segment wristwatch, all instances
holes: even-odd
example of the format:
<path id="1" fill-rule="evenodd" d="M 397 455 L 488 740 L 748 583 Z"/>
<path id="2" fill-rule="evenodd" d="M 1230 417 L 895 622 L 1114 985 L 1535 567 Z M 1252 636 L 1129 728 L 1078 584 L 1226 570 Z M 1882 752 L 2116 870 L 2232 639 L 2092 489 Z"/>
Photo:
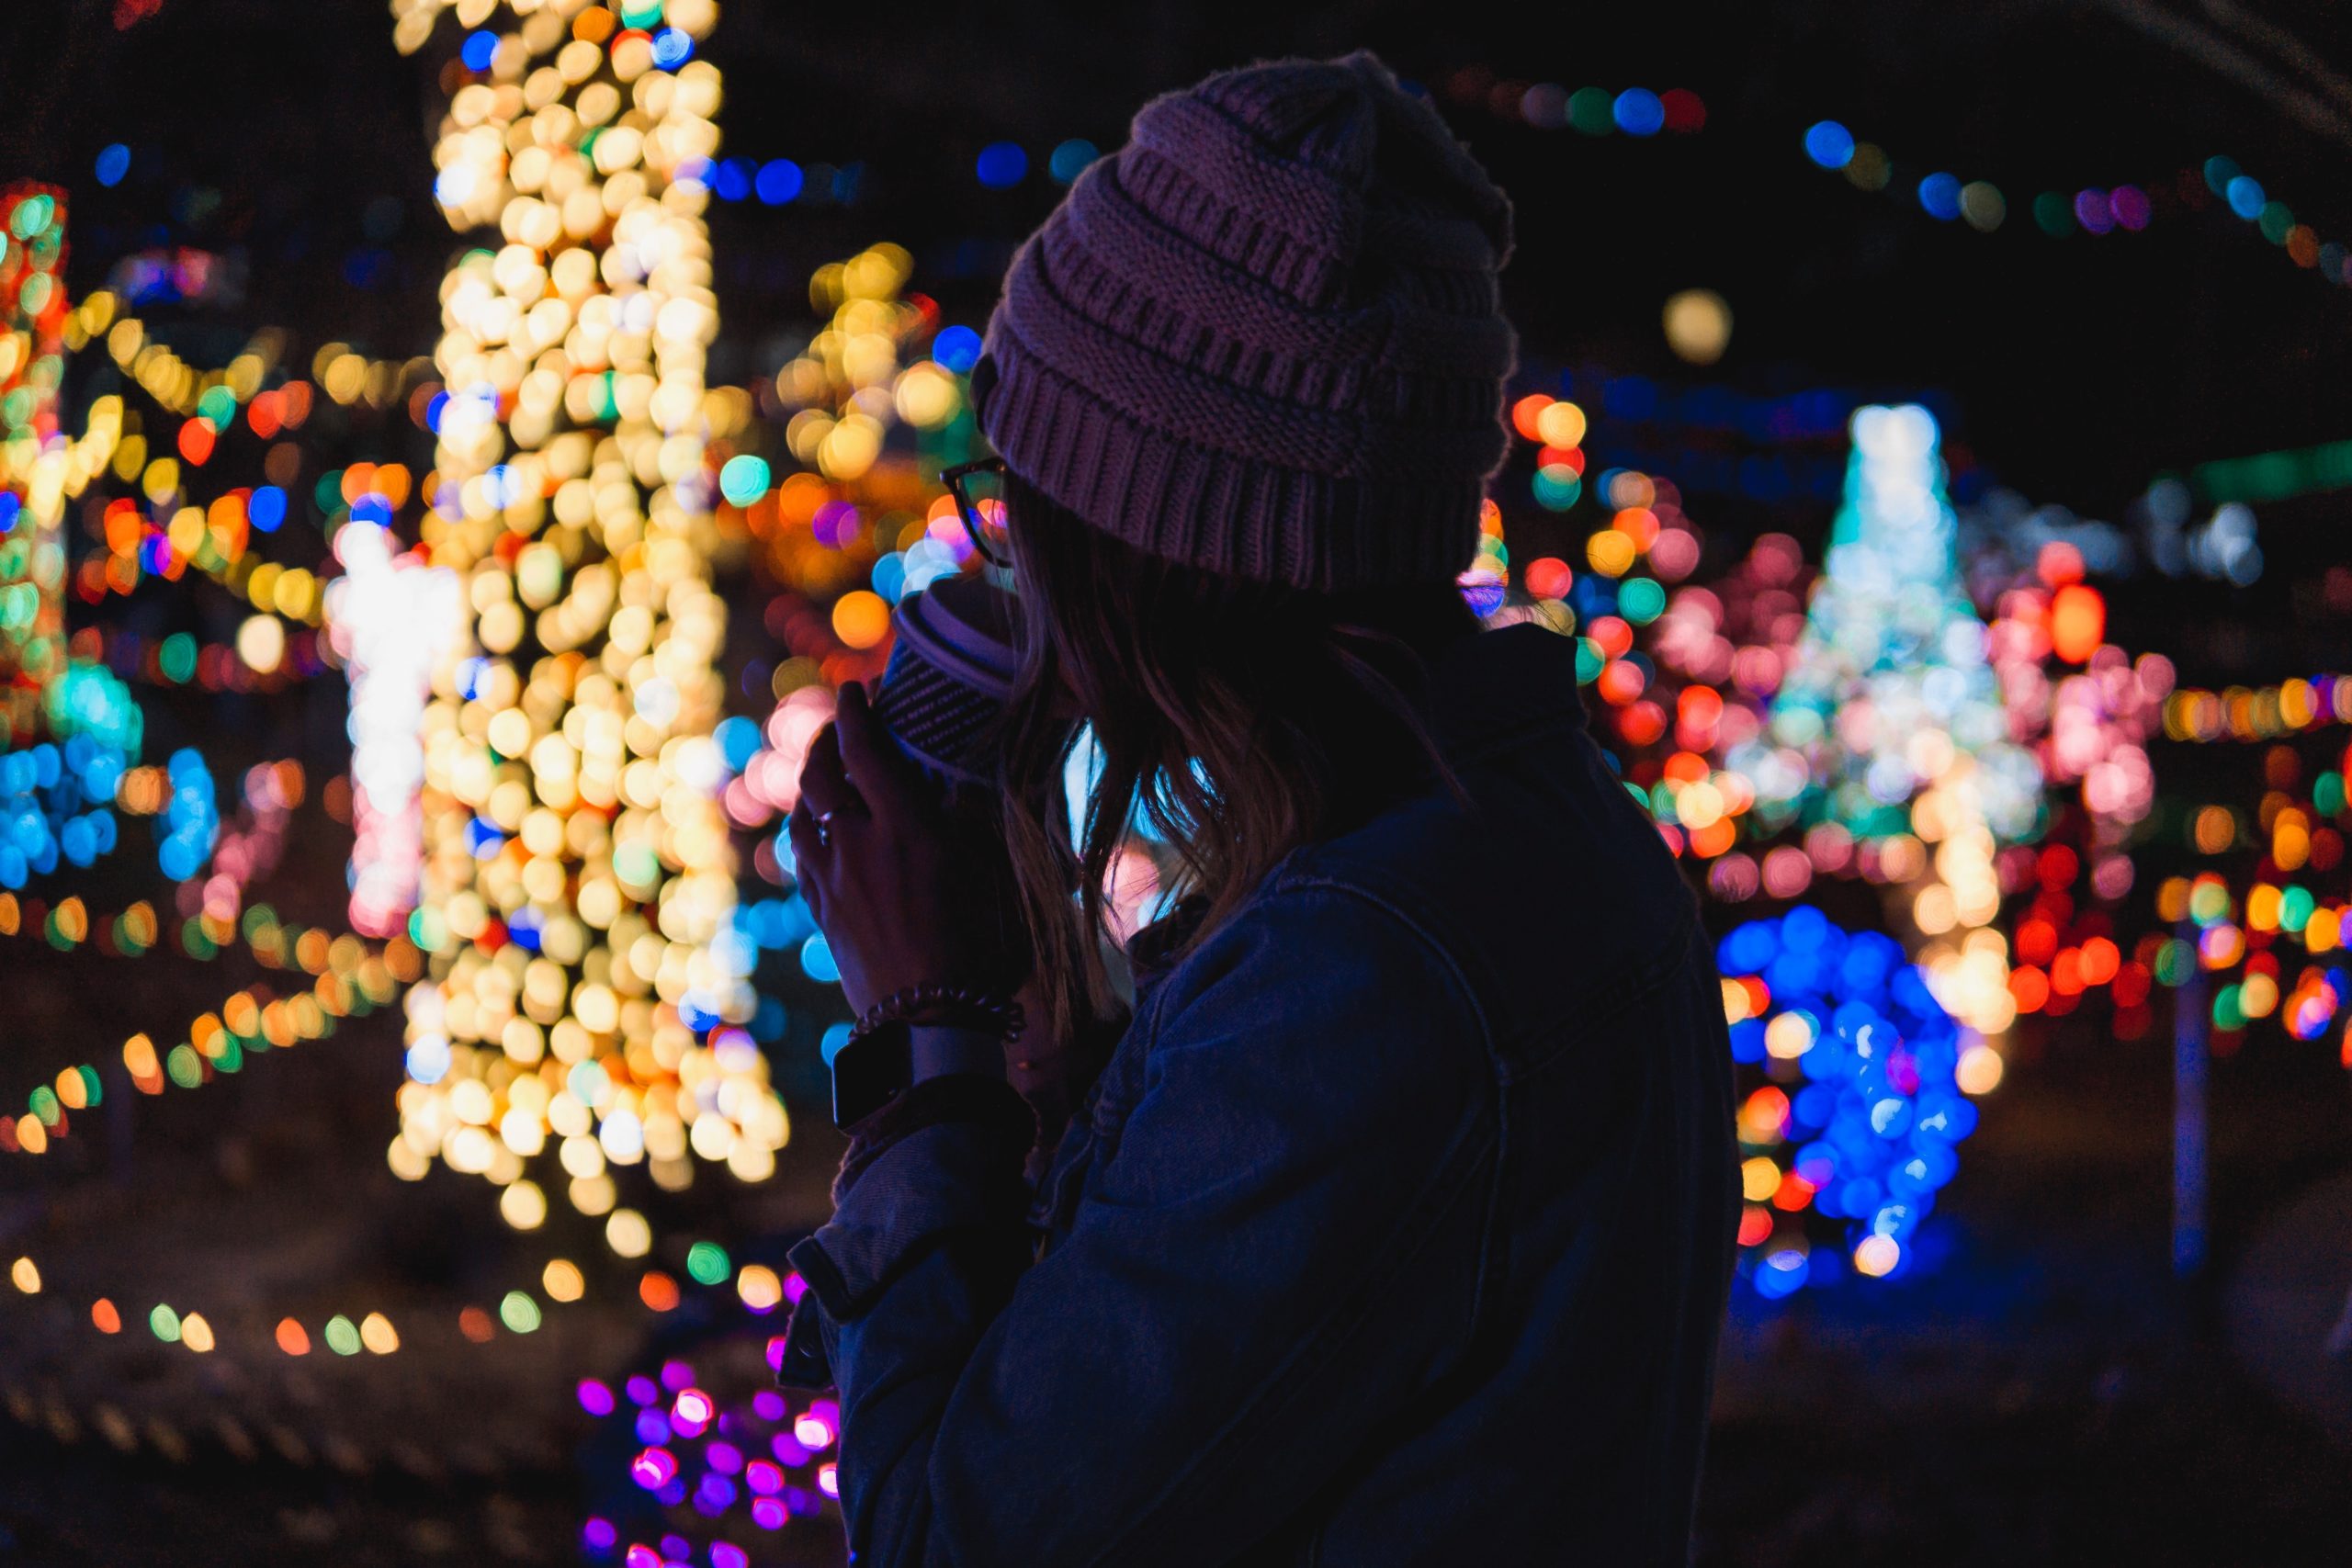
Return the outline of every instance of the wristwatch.
<path id="1" fill-rule="evenodd" d="M 913 1084 L 947 1074 L 965 1073 L 1005 1079 L 1001 1037 L 989 1030 L 950 1025 L 915 1024 L 894 1019 L 843 1044 L 831 1059 L 832 1118 L 836 1127 L 846 1130 Z"/>

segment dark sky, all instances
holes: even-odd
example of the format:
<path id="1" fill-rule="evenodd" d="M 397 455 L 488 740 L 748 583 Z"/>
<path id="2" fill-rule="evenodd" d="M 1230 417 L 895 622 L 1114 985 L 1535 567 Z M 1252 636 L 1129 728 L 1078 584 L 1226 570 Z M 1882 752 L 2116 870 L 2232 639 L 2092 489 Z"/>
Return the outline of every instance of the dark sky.
<path id="1" fill-rule="evenodd" d="M 728 0 L 706 52 L 729 73 L 728 152 L 862 167 L 854 207 L 718 207 L 713 219 L 729 342 L 715 374 L 751 374 L 802 316 L 810 267 L 877 237 L 908 243 L 923 264 L 914 282 L 977 325 L 994 288 L 989 267 L 1060 193 L 1040 172 L 1010 192 L 980 187 L 972 158 L 986 141 L 1020 140 L 1036 163 L 1066 135 L 1115 147 L 1142 99 L 1231 62 L 1372 45 L 1403 75 L 1440 85 L 1466 66 L 1524 81 L 1696 90 L 1710 114 L 1701 134 L 1639 141 L 1533 129 L 1443 97 L 1448 117 L 1515 197 L 1522 236 L 1508 294 L 1532 356 L 1693 378 L 1665 354 L 1657 311 L 1673 289 L 1704 284 L 1729 297 L 1738 322 L 1729 357 L 1709 376 L 1752 391 L 1838 383 L 1883 394 L 1938 388 L 1958 414 L 1951 438 L 2031 497 L 2111 516 L 2160 468 L 2352 434 L 2341 387 L 2352 362 L 2352 289 L 2329 285 L 2224 211 L 2163 212 L 2144 233 L 2047 239 L 2023 210 L 2036 191 L 2165 181 L 2218 152 L 2233 156 L 2324 238 L 2352 239 L 2352 203 L 2341 177 L 2352 132 L 2352 17 L 2296 15 L 2280 27 L 2224 0 L 1812 0 L 1739 6 L 1227 5 L 809 7 Z M 310 344 L 337 335 L 379 354 L 430 350 L 434 283 L 453 243 L 425 196 L 432 62 L 396 56 L 379 0 L 164 0 L 155 16 L 118 30 L 113 0 L 16 0 L 0 18 L 0 164 L 72 185 L 76 291 L 125 251 L 166 239 L 243 253 L 251 287 L 232 325 L 286 322 Z M 1807 164 L 1802 129 L 1833 116 L 1893 153 L 1901 187 L 1937 167 L 1999 185 L 2012 204 L 2007 225 L 1984 235 Z M 97 149 L 118 141 L 135 149 L 131 177 L 109 192 L 88 177 Z M 2336 509 L 2304 503 L 2267 528 L 2329 529 Z"/>

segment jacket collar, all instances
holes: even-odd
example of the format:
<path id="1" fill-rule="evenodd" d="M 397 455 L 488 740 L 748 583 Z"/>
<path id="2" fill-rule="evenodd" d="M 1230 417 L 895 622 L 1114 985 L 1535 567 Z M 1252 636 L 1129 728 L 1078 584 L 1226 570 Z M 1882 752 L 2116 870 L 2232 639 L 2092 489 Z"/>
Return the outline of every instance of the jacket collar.
<path id="1" fill-rule="evenodd" d="M 1432 669 L 1433 730 L 1449 760 L 1487 750 L 1524 734 L 1551 728 L 1585 727 L 1586 712 L 1577 676 L 1577 640 L 1532 622 L 1520 622 L 1466 636 L 1441 653 Z"/>

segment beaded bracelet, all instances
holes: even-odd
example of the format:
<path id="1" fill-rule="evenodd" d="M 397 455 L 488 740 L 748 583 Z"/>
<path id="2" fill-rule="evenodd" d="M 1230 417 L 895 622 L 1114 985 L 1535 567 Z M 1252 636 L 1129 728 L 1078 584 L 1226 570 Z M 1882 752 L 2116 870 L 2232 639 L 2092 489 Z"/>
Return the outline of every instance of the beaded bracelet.
<path id="1" fill-rule="evenodd" d="M 1024 1024 L 1023 1010 L 1018 1001 L 993 996 L 965 987 L 926 983 L 906 987 L 883 998 L 866 1010 L 852 1026 L 848 1039 L 854 1043 L 881 1026 L 927 1010 L 940 1010 L 1001 1035 L 1008 1043 L 1019 1039 Z"/>

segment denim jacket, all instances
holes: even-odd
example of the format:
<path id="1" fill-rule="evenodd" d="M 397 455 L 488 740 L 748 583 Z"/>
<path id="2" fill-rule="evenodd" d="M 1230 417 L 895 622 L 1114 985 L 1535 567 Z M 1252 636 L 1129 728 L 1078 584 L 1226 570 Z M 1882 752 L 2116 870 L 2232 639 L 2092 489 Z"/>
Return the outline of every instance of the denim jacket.
<path id="1" fill-rule="evenodd" d="M 1018 1097 L 977 1076 L 918 1085 L 932 1107 L 861 1156 L 833 1219 L 789 1254 L 808 1286 L 786 1339 L 786 1381 L 838 1387 L 843 1414 L 837 1479 L 854 1560 L 878 1568 L 922 1565 L 1626 1563 L 1684 1562 L 1738 1209 L 1728 1043 L 1713 956 L 1670 854 L 1586 731 L 1570 639 L 1521 625 L 1467 637 L 1437 664 L 1438 738 L 1473 804 L 1431 789 L 1360 829 L 1290 854 L 1241 909 L 1166 973 L 1143 972 L 1133 1021 L 1034 1190 L 1021 1180 Z"/>

